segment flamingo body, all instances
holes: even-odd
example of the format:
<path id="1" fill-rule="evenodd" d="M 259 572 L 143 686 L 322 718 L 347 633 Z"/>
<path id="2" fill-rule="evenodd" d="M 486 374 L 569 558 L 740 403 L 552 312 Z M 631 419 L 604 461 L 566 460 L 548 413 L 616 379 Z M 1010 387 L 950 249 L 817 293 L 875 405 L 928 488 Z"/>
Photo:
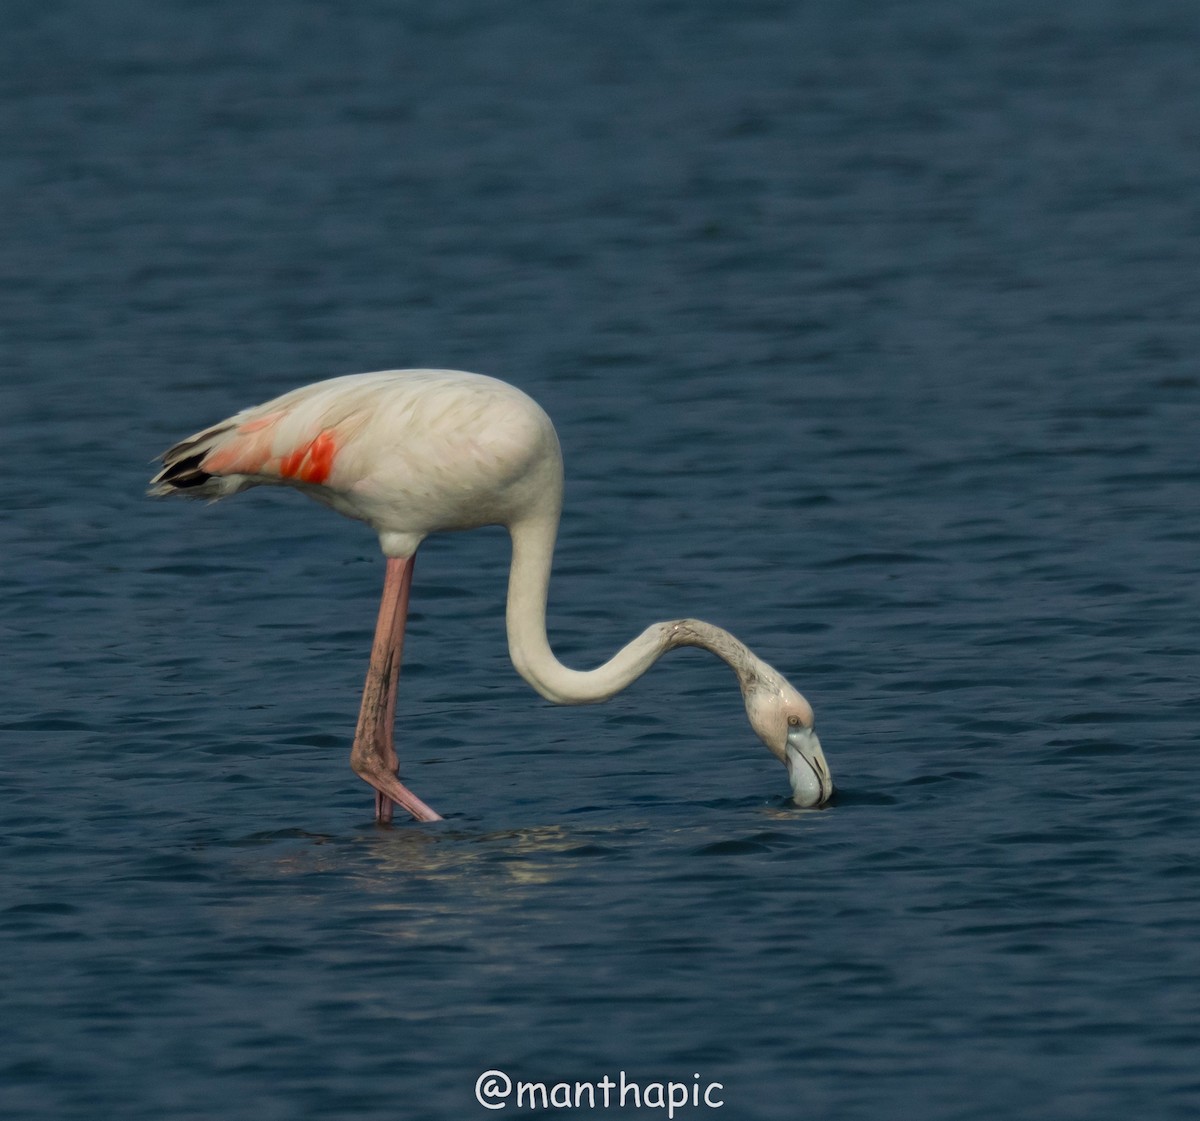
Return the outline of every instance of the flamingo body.
<path id="1" fill-rule="evenodd" d="M 237 414 L 180 442 L 164 455 L 165 468 L 152 482 L 151 494 L 183 493 L 198 498 L 221 498 L 256 485 L 289 484 L 347 516 L 366 522 L 379 534 L 385 556 L 410 556 L 429 533 L 509 523 L 535 504 L 561 506 L 562 464 L 555 428 L 539 405 L 518 389 L 497 379 L 458 371 L 414 370 L 347 375 L 306 386 Z"/>
<path id="2" fill-rule="evenodd" d="M 515 387 L 493 378 L 458 371 L 401 370 L 343 376 L 297 389 L 194 434 L 168 450 L 148 493 L 218 499 L 258 485 L 290 485 L 342 514 L 366 522 L 377 532 L 387 563 L 385 586 L 351 760 L 354 770 L 376 789 L 376 817 L 390 821 L 393 802 L 425 821 L 439 817 L 398 780 L 393 735 L 395 695 L 414 554 L 428 534 L 495 524 L 507 526 L 514 543 L 506 618 L 511 656 L 518 671 L 540 694 L 557 703 L 589 703 L 606 699 L 637 678 L 667 650 L 688 644 L 709 649 L 735 670 L 752 727 L 771 751 L 787 764 L 797 804 L 821 805 L 834 791 L 808 703 L 781 675 L 723 629 L 693 618 L 653 624 L 599 668 L 583 672 L 561 665 L 549 647 L 545 626 L 545 605 L 562 497 L 562 460 L 554 426 L 539 405 Z"/>

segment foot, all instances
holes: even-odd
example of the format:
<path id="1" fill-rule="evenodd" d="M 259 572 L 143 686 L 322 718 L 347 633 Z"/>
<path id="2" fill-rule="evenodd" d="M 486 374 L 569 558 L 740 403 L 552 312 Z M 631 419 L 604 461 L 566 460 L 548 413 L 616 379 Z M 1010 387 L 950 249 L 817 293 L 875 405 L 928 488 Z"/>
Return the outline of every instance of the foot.
<path id="1" fill-rule="evenodd" d="M 397 779 L 396 775 L 380 768 L 355 766 L 356 773 L 375 789 L 376 822 L 387 823 L 392 820 L 394 806 L 398 805 L 405 809 L 418 821 L 430 822 L 444 819 Z"/>

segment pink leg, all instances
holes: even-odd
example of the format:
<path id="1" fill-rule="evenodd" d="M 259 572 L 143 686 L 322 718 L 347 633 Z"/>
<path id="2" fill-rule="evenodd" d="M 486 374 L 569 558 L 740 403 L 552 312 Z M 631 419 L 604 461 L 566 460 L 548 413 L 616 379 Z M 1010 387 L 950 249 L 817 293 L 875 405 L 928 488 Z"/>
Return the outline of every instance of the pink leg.
<path id="1" fill-rule="evenodd" d="M 351 765 L 355 772 L 376 789 L 376 821 L 390 822 L 397 803 L 421 821 L 436 821 L 442 818 L 398 780 L 394 735 L 395 702 L 414 558 L 388 557 L 384 588 L 356 732 L 351 754 Z"/>

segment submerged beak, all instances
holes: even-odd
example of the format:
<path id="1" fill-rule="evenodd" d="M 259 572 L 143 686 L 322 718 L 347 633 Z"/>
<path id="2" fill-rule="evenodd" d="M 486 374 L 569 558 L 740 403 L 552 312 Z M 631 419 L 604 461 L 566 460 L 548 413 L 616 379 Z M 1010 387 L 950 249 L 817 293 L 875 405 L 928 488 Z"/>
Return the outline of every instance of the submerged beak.
<path id="1" fill-rule="evenodd" d="M 833 793 L 833 782 L 818 738 L 812 728 L 797 727 L 789 729 L 785 750 L 785 759 L 792 787 L 794 804 L 803 807 L 818 807 L 829 801 Z"/>

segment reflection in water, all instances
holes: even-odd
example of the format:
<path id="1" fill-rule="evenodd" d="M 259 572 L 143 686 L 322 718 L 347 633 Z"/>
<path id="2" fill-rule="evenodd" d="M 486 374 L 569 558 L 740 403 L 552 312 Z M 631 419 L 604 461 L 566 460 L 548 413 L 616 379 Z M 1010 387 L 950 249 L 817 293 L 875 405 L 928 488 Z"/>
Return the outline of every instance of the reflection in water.
<path id="1" fill-rule="evenodd" d="M 453 826 L 372 826 L 363 832 L 342 838 L 291 831 L 253 836 L 255 847 L 281 841 L 291 842 L 284 853 L 275 856 L 270 864 L 280 875 L 293 876 L 337 873 L 351 875 L 363 891 L 390 898 L 377 904 L 384 908 L 405 906 L 396 900 L 398 891 L 423 881 L 458 884 L 487 894 L 517 885 L 540 885 L 571 878 L 579 865 L 617 852 L 605 844 L 606 838 L 628 844 L 648 827 L 644 824 L 575 830 L 561 824 L 473 833 Z"/>
<path id="2" fill-rule="evenodd" d="M 401 939 L 424 939 L 436 925 L 442 940 L 465 936 L 487 913 L 512 913 L 540 905 L 545 888 L 570 893 L 595 880 L 599 891 L 609 891 L 614 867 L 631 866 L 649 852 L 713 858 L 757 851 L 793 854 L 799 861 L 832 816 L 828 809 L 801 809 L 785 799 L 764 806 L 747 800 L 729 801 L 725 813 L 715 820 L 712 811 L 687 810 L 688 821 L 671 823 L 663 813 L 658 820 L 580 824 L 556 824 L 475 832 L 451 822 L 434 826 L 371 827 L 344 837 L 289 831 L 254 836 L 255 859 L 237 861 L 246 878 L 261 877 L 268 866 L 276 876 L 300 878 L 324 877 L 357 898 L 356 907 L 375 916 L 371 930 Z M 723 882 L 730 872 L 718 861 L 678 870 L 682 880 L 699 875 Z M 394 915 L 398 922 L 381 928 L 377 920 L 380 914 Z M 260 859 L 281 842 L 286 851 L 271 855 L 265 867 Z M 755 823 L 774 822 L 769 832 Z M 242 905 L 257 910 L 256 902 L 243 900 Z"/>

